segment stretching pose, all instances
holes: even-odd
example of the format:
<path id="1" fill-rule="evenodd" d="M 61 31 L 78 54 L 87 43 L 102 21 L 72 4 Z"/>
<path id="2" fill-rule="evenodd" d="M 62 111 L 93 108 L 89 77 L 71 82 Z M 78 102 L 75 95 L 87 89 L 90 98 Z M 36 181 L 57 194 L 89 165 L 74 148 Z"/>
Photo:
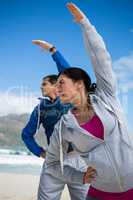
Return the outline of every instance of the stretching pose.
<path id="1" fill-rule="evenodd" d="M 57 97 L 58 92 L 58 88 L 56 86 L 57 79 L 57 75 L 50 75 L 43 78 L 41 86 L 42 94 L 43 98 L 41 100 L 40 104 L 34 109 L 32 113 L 29 121 L 25 127 L 22 132 L 22 138 L 26 145 L 29 150 L 37 156 L 45 158 L 47 150 L 37 144 L 34 137 L 41 124 L 42 124 L 45 130 L 45 133 L 47 137 L 48 145 L 50 144 L 51 140 L 51 136 L 53 132 L 55 124 L 56 124 L 63 114 L 67 113 L 70 108 L 72 108 L 72 104 L 62 104 L 59 97 Z M 44 179 L 41 178 L 38 194 L 38 200 L 59 200 L 64 187 L 66 183 L 70 193 L 71 199 L 76 200 L 84 200 L 86 196 L 88 190 L 89 184 L 83 184 L 83 182 L 79 183 L 78 182 L 70 181 L 68 174 L 72 174 L 74 170 L 68 166 L 64 171 L 64 175 L 61 174 L 60 166 L 59 161 L 55 163 L 55 161 L 49 168 L 45 166 L 45 160 L 42 173 Z M 34 40 L 33 43 L 41 47 L 46 50 L 49 50 L 52 54 L 53 59 L 56 63 L 58 71 L 60 72 L 67 68 L 71 67 L 70 66 L 60 53 L 59 53 L 54 46 L 44 41 L 38 40 Z M 73 153 L 73 158 L 69 161 L 73 163 L 74 168 L 79 169 L 86 171 L 87 165 L 82 160 L 79 155 L 74 155 L 74 153 L 70 143 L 69 144 L 67 149 L 67 153 Z M 88 175 L 91 181 L 95 176 L 96 170 L 92 167 L 90 167 L 87 172 Z M 53 150 L 56 152 L 56 149 Z"/>
<path id="2" fill-rule="evenodd" d="M 44 148 L 38 145 L 34 137 L 38 130 L 41 124 L 45 130 L 45 133 L 47 138 L 47 142 L 49 145 L 50 141 L 50 138 L 54 129 L 54 126 L 60 118 L 62 114 L 67 112 L 71 107 L 73 105 L 67 104 L 63 105 L 60 100 L 58 96 L 58 89 L 56 86 L 58 76 L 54 74 L 53 75 L 49 75 L 44 77 L 42 80 L 41 86 L 42 98 L 38 98 L 40 99 L 40 104 L 34 108 L 29 121 L 25 127 L 22 131 L 22 138 L 27 147 L 31 152 L 37 156 L 45 157 L 45 152 Z M 44 49 L 51 52 L 53 60 L 56 62 L 57 68 L 59 72 L 60 72 L 69 67 L 71 66 L 68 63 L 58 51 L 49 43 L 43 41 L 37 40 L 33 40 L 32 43 L 40 46 Z"/>
<path id="3" fill-rule="evenodd" d="M 78 152 L 84 159 L 88 166 L 93 165 L 97 168 L 97 177 L 92 182 L 88 192 L 87 199 L 90 200 L 94 199 L 99 200 L 112 200 L 117 199 L 124 200 L 128 200 L 132 199 L 133 193 L 133 147 L 130 141 L 123 112 L 117 97 L 117 93 L 116 80 L 112 68 L 111 58 L 100 35 L 96 31 L 84 14 L 72 3 L 68 3 L 67 6 L 77 22 L 81 25 L 88 53 L 91 59 L 96 78 L 96 82 L 97 86 L 93 94 L 90 94 L 90 88 L 92 90 L 90 78 L 86 72 L 79 68 L 70 68 L 65 70 L 59 74 L 58 85 L 61 98 L 65 103 L 70 102 L 76 106 L 67 113 L 63 115 L 56 125 L 52 136 L 51 143 L 48 149 L 47 155 L 46 164 L 51 165 L 49 164 L 57 159 L 57 155 L 62 167 L 69 165 L 69 159 L 66 155 L 66 148 L 69 142 L 71 142 L 74 150 Z M 73 174 L 69 174 L 69 178 L 73 180 L 75 177 L 78 181 L 82 181 L 83 177 L 82 173 L 77 174 L 74 170 Z M 54 149 L 58 149 L 58 155 L 54 153 Z M 75 101 L 75 96 L 78 96 L 78 101 Z"/>

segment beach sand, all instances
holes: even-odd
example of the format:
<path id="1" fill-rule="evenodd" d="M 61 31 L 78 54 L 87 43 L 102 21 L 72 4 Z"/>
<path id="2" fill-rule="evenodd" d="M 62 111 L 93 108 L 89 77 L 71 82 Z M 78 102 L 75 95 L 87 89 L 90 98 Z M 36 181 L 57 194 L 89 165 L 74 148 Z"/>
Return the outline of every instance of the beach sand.
<path id="1" fill-rule="evenodd" d="M 39 181 L 39 176 L 31 175 L 25 175 L 9 173 L 0 173 L 0 200 L 36 200 L 37 192 Z M 68 191 L 66 186 L 63 192 L 61 200 L 70 200 Z"/>

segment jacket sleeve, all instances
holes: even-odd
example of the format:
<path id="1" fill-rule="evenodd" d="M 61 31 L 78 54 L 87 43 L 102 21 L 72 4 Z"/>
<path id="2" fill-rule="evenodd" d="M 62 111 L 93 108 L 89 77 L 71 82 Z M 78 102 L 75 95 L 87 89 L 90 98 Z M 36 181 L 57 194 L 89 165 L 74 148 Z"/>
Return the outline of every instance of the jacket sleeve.
<path id="1" fill-rule="evenodd" d="M 29 121 L 25 127 L 22 131 L 21 135 L 22 139 L 29 150 L 34 154 L 39 157 L 42 151 L 44 151 L 43 148 L 38 145 L 35 140 L 34 135 L 36 134 L 37 130 L 39 127 L 37 127 L 38 125 L 38 105 L 33 111 L 30 117 Z M 40 126 L 40 122 L 39 121 L 39 126 Z"/>
<path id="2" fill-rule="evenodd" d="M 97 89 L 101 91 L 101 90 L 110 95 L 114 95 L 116 92 L 116 78 L 113 71 L 112 66 L 112 61 L 110 55 L 107 50 L 103 40 L 102 38 L 97 32 L 94 26 L 92 26 L 89 20 L 85 17 L 81 21 L 80 23 L 82 28 L 85 45 L 93 66 L 94 71 L 96 78 L 97 85 Z"/>
<path id="3" fill-rule="evenodd" d="M 55 62 L 57 66 L 58 71 L 59 73 L 63 71 L 68 68 L 70 68 L 70 65 L 65 59 L 59 51 L 56 51 L 53 55 L 52 53 L 52 57 Z"/>

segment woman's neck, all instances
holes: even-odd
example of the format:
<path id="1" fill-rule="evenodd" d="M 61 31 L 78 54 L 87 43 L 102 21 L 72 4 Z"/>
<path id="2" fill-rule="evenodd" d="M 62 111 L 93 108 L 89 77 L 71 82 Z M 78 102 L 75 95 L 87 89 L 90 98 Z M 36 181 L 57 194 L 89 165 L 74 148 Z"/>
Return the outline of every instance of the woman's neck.
<path id="1" fill-rule="evenodd" d="M 80 99 L 83 100 L 78 102 L 77 102 L 72 110 L 72 112 L 75 116 L 77 120 L 79 123 L 80 124 L 90 120 L 95 114 L 95 113 L 91 104 L 88 98 L 87 97 L 85 98 Z"/>
<path id="2" fill-rule="evenodd" d="M 89 108 L 91 105 L 89 98 L 85 93 L 86 92 L 81 91 L 83 92 L 79 92 L 81 93 L 78 95 L 79 96 L 75 98 L 73 103 L 74 105 L 74 107 L 75 111 L 79 112 L 83 112 L 88 110 L 89 112 Z"/>

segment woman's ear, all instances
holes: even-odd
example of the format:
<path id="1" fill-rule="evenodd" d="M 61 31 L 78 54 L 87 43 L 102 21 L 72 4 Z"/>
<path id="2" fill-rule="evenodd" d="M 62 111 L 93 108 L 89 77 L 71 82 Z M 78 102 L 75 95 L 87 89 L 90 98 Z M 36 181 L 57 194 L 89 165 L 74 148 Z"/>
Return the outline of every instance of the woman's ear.
<path id="1" fill-rule="evenodd" d="M 79 90 L 83 89 L 84 87 L 83 81 L 81 80 L 80 80 L 76 82 L 77 88 Z"/>

